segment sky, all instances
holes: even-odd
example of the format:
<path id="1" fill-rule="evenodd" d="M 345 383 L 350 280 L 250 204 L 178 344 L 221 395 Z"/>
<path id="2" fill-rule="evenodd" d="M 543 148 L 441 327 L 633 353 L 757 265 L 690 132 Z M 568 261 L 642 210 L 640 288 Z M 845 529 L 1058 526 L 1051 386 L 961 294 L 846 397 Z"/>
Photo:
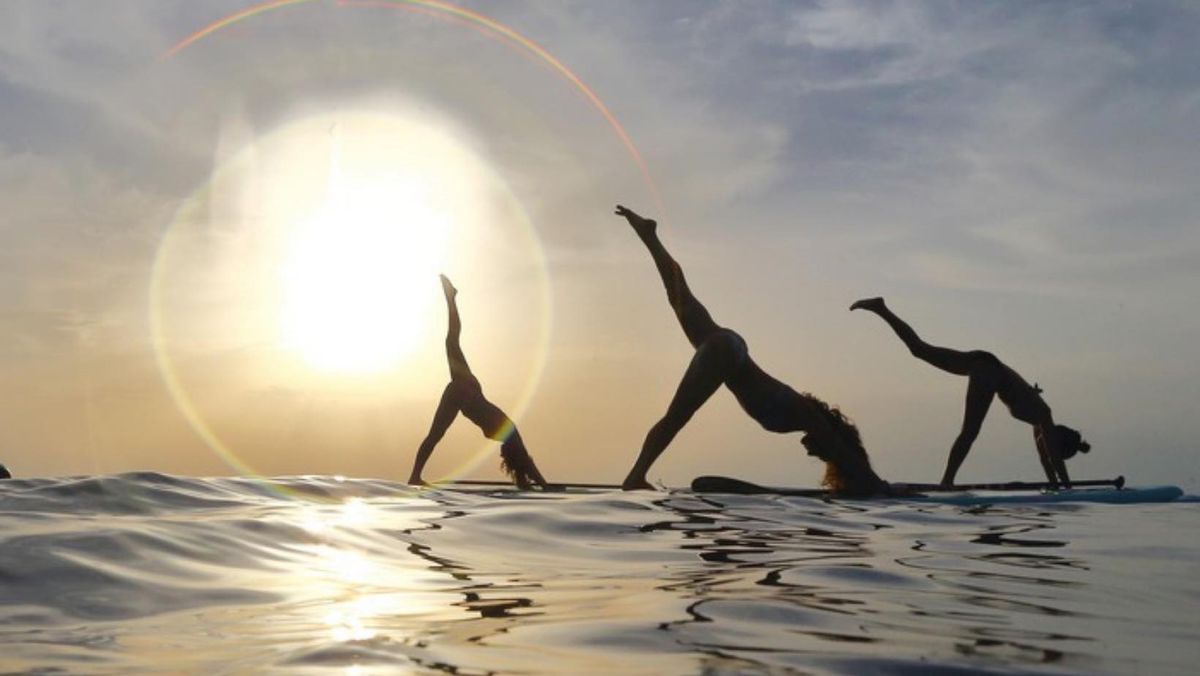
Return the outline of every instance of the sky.
<path id="1" fill-rule="evenodd" d="M 1200 289 L 1200 7 L 1190 2 L 488 2 L 76 2 L 15 0 L 0 7 L 0 461 L 19 477 L 145 471 L 187 474 L 336 474 L 405 479 L 447 379 L 442 343 L 447 319 L 436 274 L 444 271 L 458 285 L 465 351 L 489 398 L 511 415 L 544 474 L 556 481 L 620 482 L 691 358 L 647 253 L 612 208 L 619 202 L 661 221 L 660 235 L 717 321 L 744 335 L 757 362 L 779 379 L 837 405 L 857 423 L 879 474 L 895 481 L 937 481 L 960 425 L 966 382 L 915 360 L 877 317 L 847 310 L 856 298 L 881 295 L 932 344 L 991 351 L 1043 390 L 1057 420 L 1080 429 L 1094 449 L 1070 462 L 1073 478 L 1127 477 L 1134 485 L 1173 483 L 1198 492 Z M 650 480 L 677 487 L 699 474 L 726 474 L 778 484 L 815 486 L 823 472 L 792 436 L 763 432 L 720 390 L 651 469 Z M 1030 429 L 994 405 L 958 481 L 1041 480 Z M 461 418 L 438 446 L 425 476 L 499 477 L 497 447 Z"/>

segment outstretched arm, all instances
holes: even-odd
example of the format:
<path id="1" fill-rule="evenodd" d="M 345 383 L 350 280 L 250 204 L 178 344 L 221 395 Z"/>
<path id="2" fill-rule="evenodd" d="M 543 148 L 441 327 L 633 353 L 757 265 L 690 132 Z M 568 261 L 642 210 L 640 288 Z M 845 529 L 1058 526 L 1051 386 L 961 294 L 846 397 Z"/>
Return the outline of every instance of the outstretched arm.
<path id="1" fill-rule="evenodd" d="M 645 218 L 623 205 L 617 205 L 614 213 L 625 218 L 651 254 L 666 290 L 669 302 L 689 341 L 696 348 L 710 335 L 719 328 L 703 305 L 695 297 L 688 286 L 681 267 L 671 256 L 656 235 L 657 222 L 652 219 Z"/>
<path id="2" fill-rule="evenodd" d="M 1052 461 L 1055 467 L 1060 482 L 1064 488 L 1069 489 L 1071 488 L 1071 481 L 1068 474 L 1065 462 L 1062 458 L 1060 454 L 1056 453 L 1052 455 Z"/>
<path id="3" fill-rule="evenodd" d="M 1055 467 L 1050 459 L 1049 455 L 1039 439 L 1037 449 L 1039 460 L 1048 482 L 1056 487 L 1058 480 Z"/>
<path id="4" fill-rule="evenodd" d="M 1035 427 L 1035 441 L 1040 460 L 1047 478 L 1050 483 L 1067 488 L 1071 488 L 1069 475 L 1064 461 L 1059 450 L 1061 441 L 1057 437 L 1057 432 L 1051 423 L 1046 429 Z"/>

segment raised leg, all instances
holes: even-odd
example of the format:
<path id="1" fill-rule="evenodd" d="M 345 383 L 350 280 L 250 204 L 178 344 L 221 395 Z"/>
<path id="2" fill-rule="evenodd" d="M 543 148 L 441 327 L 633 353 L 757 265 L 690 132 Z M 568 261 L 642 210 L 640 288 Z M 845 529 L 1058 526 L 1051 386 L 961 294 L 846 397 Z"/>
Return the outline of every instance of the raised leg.
<path id="1" fill-rule="evenodd" d="M 971 367 L 971 356 L 967 353 L 947 348 L 930 345 L 922 340 L 911 326 L 894 314 L 886 305 L 882 297 L 858 300 L 851 305 L 851 310 L 862 309 L 875 313 L 887 323 L 914 356 L 942 370 L 958 375 L 968 375 Z"/>
<path id="2" fill-rule="evenodd" d="M 450 373 L 452 380 L 473 376 L 460 345 L 461 327 L 461 321 L 456 302 L 457 290 L 445 275 L 440 276 L 448 312 L 448 328 L 445 343 L 447 357 Z"/>
<path id="3" fill-rule="evenodd" d="M 626 207 L 618 205 L 615 213 L 625 217 L 651 254 L 666 290 L 669 302 L 689 341 L 696 348 L 720 328 L 714 321 L 707 310 L 690 291 L 680 265 L 672 258 L 656 235 L 656 221 L 642 217 Z"/>
<path id="4" fill-rule="evenodd" d="M 961 430 L 952 447 L 941 483 L 945 487 L 952 487 L 956 474 L 977 437 L 995 394 L 994 389 L 981 379 L 972 377 L 969 381 L 966 397 L 964 416 Z"/>
<path id="5" fill-rule="evenodd" d="M 722 384 L 736 366 L 736 346 L 719 335 L 699 346 L 681 381 L 665 415 L 648 432 L 639 455 L 623 483 L 624 489 L 653 489 L 646 479 L 648 470 L 677 434 L 696 412 Z"/>
<path id="6" fill-rule="evenodd" d="M 453 382 L 446 386 L 434 416 L 430 430 L 418 449 L 408 483 L 415 485 L 425 485 L 422 474 L 425 465 L 433 450 L 457 415 L 461 407 L 460 395 Z"/>

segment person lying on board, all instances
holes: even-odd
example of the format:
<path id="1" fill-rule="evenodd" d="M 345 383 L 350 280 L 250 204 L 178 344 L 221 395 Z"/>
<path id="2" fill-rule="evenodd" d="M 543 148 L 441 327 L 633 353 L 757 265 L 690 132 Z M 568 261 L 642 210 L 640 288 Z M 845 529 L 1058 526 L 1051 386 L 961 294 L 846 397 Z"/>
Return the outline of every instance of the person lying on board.
<path id="1" fill-rule="evenodd" d="M 952 446 L 941 484 L 944 488 L 953 486 L 955 477 L 979 432 L 994 397 L 998 397 L 1008 408 L 1013 417 L 1033 427 L 1036 448 L 1047 479 L 1053 485 L 1061 484 L 1068 489 L 1072 485 L 1064 462 L 1078 452 L 1087 453 L 1091 448 L 1077 430 L 1054 422 L 1050 408 L 1041 396 L 1042 390 L 1036 383 L 1031 386 L 1021 376 L 991 353 L 982 350 L 960 351 L 926 344 L 912 328 L 889 309 L 881 297 L 858 300 L 851 305 L 851 310 L 863 309 L 877 314 L 889 325 L 914 356 L 946 372 L 968 377 L 965 409 L 961 431 Z"/>
<path id="2" fill-rule="evenodd" d="M 486 437 L 501 442 L 502 468 L 520 488 L 525 489 L 535 484 L 545 488 L 547 483 L 528 452 L 513 421 L 483 395 L 480 383 L 471 371 L 460 345 L 461 323 L 456 302 L 457 291 L 446 275 L 440 275 L 449 315 L 448 331 L 445 343 L 451 380 L 443 392 L 427 436 L 419 446 L 408 484 L 423 485 L 422 472 L 433 450 L 459 412 L 480 428 Z"/>
<path id="3" fill-rule="evenodd" d="M 733 330 L 718 325 L 689 289 L 680 266 L 669 254 L 656 235 L 656 223 L 618 204 L 615 213 L 625 218 L 650 252 L 666 289 L 668 300 L 695 353 L 665 414 L 648 432 L 639 455 L 623 483 L 625 489 L 653 488 L 646 480 L 647 471 L 684 425 L 722 384 L 730 390 L 747 414 L 768 431 L 779 433 L 804 432 L 801 442 L 808 454 L 825 461 L 826 471 L 823 483 L 835 495 L 862 497 L 891 494 L 891 487 L 874 472 L 856 427 L 840 411 L 808 393 L 800 393 L 766 373 L 750 357 L 746 341 Z"/>

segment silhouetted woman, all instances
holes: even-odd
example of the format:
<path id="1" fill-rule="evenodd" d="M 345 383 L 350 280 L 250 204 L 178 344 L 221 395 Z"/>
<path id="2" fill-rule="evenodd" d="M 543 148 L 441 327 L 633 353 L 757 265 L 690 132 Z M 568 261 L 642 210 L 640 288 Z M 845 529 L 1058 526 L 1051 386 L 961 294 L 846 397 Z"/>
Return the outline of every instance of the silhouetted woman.
<path id="1" fill-rule="evenodd" d="M 461 324 L 455 299 L 457 291 L 448 278 L 442 275 L 441 280 L 449 314 L 447 338 L 445 342 L 451 380 L 445 389 L 435 413 L 429 433 L 419 447 L 409 480 L 409 484 L 425 484 L 421 476 L 424 467 L 434 448 L 459 412 L 480 428 L 486 437 L 501 442 L 502 468 L 520 488 L 526 488 L 535 483 L 545 488 L 546 482 L 526 449 L 513 421 L 496 406 L 484 397 L 480 383 L 470 370 L 460 345 Z"/>
<path id="2" fill-rule="evenodd" d="M 914 356 L 946 372 L 968 377 L 965 411 L 961 431 L 952 446 L 941 484 L 946 487 L 952 486 L 956 475 L 979 431 L 994 397 L 998 397 L 1008 408 L 1013 417 L 1033 426 L 1036 448 L 1047 479 L 1052 484 L 1071 485 L 1064 461 L 1079 452 L 1088 452 L 1091 446 L 1082 439 L 1079 432 L 1064 425 L 1055 424 L 1049 407 L 1040 395 L 1043 390 L 1035 384 L 1031 386 L 1018 374 L 989 352 L 978 350 L 964 352 L 926 344 L 912 328 L 889 309 L 882 298 L 869 298 L 851 304 L 851 310 L 862 309 L 878 314 L 893 330 Z"/>
<path id="3" fill-rule="evenodd" d="M 649 468 L 692 416 L 722 384 L 734 394 L 743 409 L 766 430 L 778 433 L 806 432 L 801 441 L 808 453 L 826 462 L 825 485 L 837 494 L 859 497 L 890 493 L 890 486 L 874 473 L 856 427 L 835 408 L 807 393 L 800 393 L 764 372 L 750 357 L 745 341 L 734 331 L 716 324 L 704 306 L 692 295 L 679 265 L 669 254 L 656 235 L 656 221 L 645 218 L 618 204 L 616 214 L 625 217 L 651 254 L 664 284 L 670 304 L 695 353 L 664 416 L 649 431 L 636 461 L 623 483 L 625 489 L 652 488 L 645 478 Z"/>

